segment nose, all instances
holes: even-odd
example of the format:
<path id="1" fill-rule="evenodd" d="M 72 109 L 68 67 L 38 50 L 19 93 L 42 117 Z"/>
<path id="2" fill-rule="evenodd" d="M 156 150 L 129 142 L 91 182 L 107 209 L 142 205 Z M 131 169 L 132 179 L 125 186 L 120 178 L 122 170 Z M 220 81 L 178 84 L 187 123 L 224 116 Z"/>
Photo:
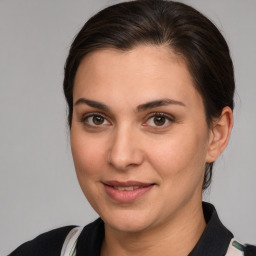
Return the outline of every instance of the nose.
<path id="1" fill-rule="evenodd" d="M 118 129 L 113 135 L 110 148 L 109 147 L 108 158 L 108 163 L 114 167 L 116 169 L 121 170 L 125 170 L 133 166 L 133 167 L 138 166 L 144 161 L 144 155 L 142 151 L 139 147 L 139 141 L 138 137 L 132 130 L 127 127 L 122 129 Z"/>

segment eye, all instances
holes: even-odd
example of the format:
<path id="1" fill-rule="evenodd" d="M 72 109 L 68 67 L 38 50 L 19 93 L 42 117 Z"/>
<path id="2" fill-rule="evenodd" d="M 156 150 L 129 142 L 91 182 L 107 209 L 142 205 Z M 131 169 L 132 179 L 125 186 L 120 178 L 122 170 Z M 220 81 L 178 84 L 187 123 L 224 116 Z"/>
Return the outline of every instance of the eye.
<path id="1" fill-rule="evenodd" d="M 110 122 L 103 116 L 99 114 L 89 114 L 91 115 L 87 115 L 83 117 L 81 121 L 85 124 L 87 124 L 91 126 L 101 126 L 110 125 Z"/>
<path id="2" fill-rule="evenodd" d="M 168 125 L 169 123 L 173 121 L 173 118 L 170 117 L 162 113 L 156 113 L 148 119 L 146 123 L 146 125 L 152 126 L 155 127 L 164 127 Z"/>

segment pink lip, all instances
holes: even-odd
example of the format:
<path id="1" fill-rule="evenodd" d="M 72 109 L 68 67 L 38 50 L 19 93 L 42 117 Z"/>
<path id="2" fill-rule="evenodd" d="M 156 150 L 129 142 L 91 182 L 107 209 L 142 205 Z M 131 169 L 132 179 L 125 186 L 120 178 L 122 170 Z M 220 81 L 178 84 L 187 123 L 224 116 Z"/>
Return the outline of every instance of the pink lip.
<path id="1" fill-rule="evenodd" d="M 128 203 L 134 201 L 152 189 L 155 184 L 145 183 L 140 182 L 136 181 L 118 182 L 120 181 L 105 181 L 107 182 L 102 182 L 109 197 L 115 201 L 122 203 Z M 136 186 L 139 187 L 133 190 L 119 190 L 114 187 L 132 187 Z"/>

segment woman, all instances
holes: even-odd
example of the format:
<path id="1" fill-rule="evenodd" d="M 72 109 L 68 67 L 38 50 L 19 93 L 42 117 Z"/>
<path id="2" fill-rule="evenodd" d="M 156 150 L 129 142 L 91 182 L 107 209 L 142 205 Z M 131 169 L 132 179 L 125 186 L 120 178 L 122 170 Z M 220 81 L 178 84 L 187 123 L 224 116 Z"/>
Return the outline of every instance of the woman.
<path id="1" fill-rule="evenodd" d="M 222 225 L 213 205 L 202 203 L 202 191 L 210 185 L 212 174 L 213 163 L 227 146 L 233 124 L 233 98 L 235 86 L 232 61 L 225 40 L 216 27 L 200 13 L 189 6 L 176 2 L 157 0 L 142 0 L 121 3 L 105 9 L 97 14 L 88 21 L 77 35 L 71 47 L 65 68 L 64 91 L 69 109 L 68 119 L 70 127 L 72 153 L 79 183 L 86 197 L 101 218 L 81 229 L 70 226 L 51 231 L 21 246 L 10 255 L 102 255 L 255 255 L 255 247 L 242 245 L 235 241 L 231 232 Z"/>

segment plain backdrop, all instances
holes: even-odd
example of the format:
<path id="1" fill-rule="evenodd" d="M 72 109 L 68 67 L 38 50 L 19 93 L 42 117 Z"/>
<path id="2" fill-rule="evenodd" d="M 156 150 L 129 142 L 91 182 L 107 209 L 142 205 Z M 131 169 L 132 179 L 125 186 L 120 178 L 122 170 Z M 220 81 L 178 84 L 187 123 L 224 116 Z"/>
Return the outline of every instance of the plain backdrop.
<path id="1" fill-rule="evenodd" d="M 66 107 L 62 91 L 63 67 L 72 39 L 87 19 L 102 8 L 121 1 L 101 0 L 0 0 L 0 166 L 0 255 L 5 255 L 24 242 L 33 238 L 39 234 L 54 228 L 73 224 L 84 225 L 98 217 L 90 207 L 81 191 L 75 175 L 69 144 L 69 134 L 66 123 Z M 204 196 L 205 200 L 212 202 L 216 207 L 222 221 L 235 235 L 240 241 L 256 244 L 256 170 L 255 166 L 256 152 L 255 148 L 256 144 L 256 43 L 256 0 L 208 0 L 186 0 L 182 1 L 192 5 L 209 17 L 220 29 L 229 43 L 235 67 L 237 89 L 235 115 L 235 124 L 230 144 L 215 166 L 213 184 Z"/>

